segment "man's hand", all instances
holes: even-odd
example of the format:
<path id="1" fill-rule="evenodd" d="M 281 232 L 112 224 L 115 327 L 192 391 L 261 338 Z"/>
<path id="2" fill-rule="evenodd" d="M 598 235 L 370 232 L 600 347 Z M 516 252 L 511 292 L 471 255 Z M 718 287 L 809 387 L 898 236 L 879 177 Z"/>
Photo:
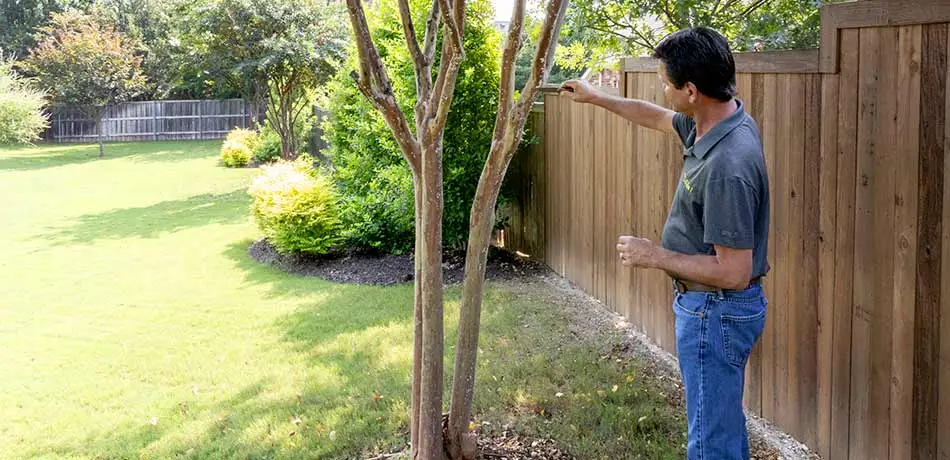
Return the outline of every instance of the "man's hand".
<path id="1" fill-rule="evenodd" d="M 648 239 L 631 236 L 620 236 L 618 239 L 617 250 L 623 265 L 650 268 L 656 266 L 656 260 L 659 248 L 654 242 Z"/>
<path id="2" fill-rule="evenodd" d="M 597 90 L 584 80 L 570 80 L 564 82 L 561 86 L 559 94 L 579 103 L 589 103 L 594 101 L 598 95 Z"/>

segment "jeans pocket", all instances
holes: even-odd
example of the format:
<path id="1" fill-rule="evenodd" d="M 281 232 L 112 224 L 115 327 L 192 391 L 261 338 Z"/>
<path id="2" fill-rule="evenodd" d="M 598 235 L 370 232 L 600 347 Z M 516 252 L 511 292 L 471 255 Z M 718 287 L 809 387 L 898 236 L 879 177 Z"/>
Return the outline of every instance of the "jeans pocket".
<path id="1" fill-rule="evenodd" d="M 703 318 L 707 307 L 707 295 L 700 293 L 689 292 L 682 294 L 676 293 L 673 304 L 674 308 L 674 313 L 678 316 L 682 317 Z"/>
<path id="2" fill-rule="evenodd" d="M 734 312 L 740 314 L 728 314 L 724 311 L 721 317 L 721 323 L 724 352 L 731 365 L 739 367 L 744 367 L 753 347 L 764 330 L 766 315 L 766 305 L 764 300 L 753 309 L 750 304 L 744 304 Z"/>

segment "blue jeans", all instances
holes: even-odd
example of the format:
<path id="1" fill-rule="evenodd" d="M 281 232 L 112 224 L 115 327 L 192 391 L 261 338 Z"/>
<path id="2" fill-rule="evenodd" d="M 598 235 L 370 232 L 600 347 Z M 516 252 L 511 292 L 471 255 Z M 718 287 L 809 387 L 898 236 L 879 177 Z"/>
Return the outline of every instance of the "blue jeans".
<path id="1" fill-rule="evenodd" d="M 767 301 L 760 285 L 754 285 L 744 290 L 713 292 L 688 291 L 684 293 L 675 292 L 674 309 L 678 359 L 685 388 L 688 425 L 688 439 L 687 460 L 746 460 L 750 458 L 743 406 L 744 374 L 750 352 L 762 333 L 765 324 Z"/>

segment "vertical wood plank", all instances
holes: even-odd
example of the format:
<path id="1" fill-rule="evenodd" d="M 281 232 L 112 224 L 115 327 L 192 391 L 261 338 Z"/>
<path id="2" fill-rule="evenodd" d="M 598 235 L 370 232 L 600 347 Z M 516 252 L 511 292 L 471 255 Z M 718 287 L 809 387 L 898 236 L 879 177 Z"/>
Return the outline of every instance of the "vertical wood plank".
<path id="1" fill-rule="evenodd" d="M 803 344 L 797 337 L 801 312 L 802 266 L 803 183 L 804 149 L 803 123 L 795 120 L 804 121 L 805 111 L 804 102 L 805 86 L 801 75 L 782 75 L 784 108 L 783 114 L 783 139 L 788 141 L 781 143 L 778 151 L 782 158 L 781 169 L 785 183 L 784 192 L 779 198 L 785 206 L 780 218 L 785 220 L 781 225 L 780 246 L 785 252 L 782 261 L 784 268 L 783 304 L 780 315 L 783 332 L 782 340 L 784 350 L 783 363 L 783 375 L 787 384 L 782 386 L 781 419 L 789 431 L 801 436 L 802 428 L 798 410 L 802 382 L 800 378 L 797 358 Z"/>
<path id="2" fill-rule="evenodd" d="M 918 212 L 917 280 L 915 326 L 916 332 L 914 361 L 915 367 L 913 405 L 914 418 L 913 437 L 913 457 L 921 459 L 937 459 L 938 435 L 938 413 L 939 344 L 940 305 L 942 300 L 941 265 L 943 222 L 941 213 L 944 196 L 945 135 L 947 127 L 947 55 L 948 25 L 924 25 L 921 62 L 921 98 Z"/>
<path id="3" fill-rule="evenodd" d="M 890 391 L 890 459 L 912 458 L 913 392 L 913 361 L 908 357 L 913 356 L 915 295 L 916 288 L 917 202 L 917 182 L 919 147 L 920 86 L 920 56 L 922 33 L 921 25 L 899 28 L 898 82 L 896 131 L 897 181 L 895 196 L 895 246 L 892 346 L 890 353 L 892 373 Z"/>
<path id="4" fill-rule="evenodd" d="M 860 51 L 859 98 L 861 102 L 858 123 L 858 148 L 855 228 L 862 230 L 855 233 L 854 272 L 854 315 L 852 320 L 851 435 L 851 460 L 871 459 L 875 454 L 872 446 L 870 413 L 871 371 L 870 355 L 871 341 L 871 323 L 875 305 L 882 300 L 875 296 L 880 290 L 874 287 L 875 242 L 874 237 L 874 189 L 878 184 L 870 185 L 874 174 L 874 160 L 877 146 L 875 132 L 882 127 L 877 126 L 878 94 L 882 90 L 878 83 L 878 74 L 882 71 L 880 62 L 881 30 L 875 28 L 860 30 Z"/>
<path id="5" fill-rule="evenodd" d="M 568 217 L 560 221 L 561 257 L 560 261 L 561 275 L 571 278 L 572 268 L 571 262 L 572 256 L 571 228 L 574 217 L 572 213 L 572 197 L 576 194 L 572 180 L 572 172 L 574 167 L 571 154 L 572 149 L 562 148 L 560 153 L 561 161 L 560 174 L 561 178 L 559 187 L 563 212 L 561 215 Z M 571 122 L 573 109 L 573 104 L 569 101 L 565 100 L 560 102 L 561 110 L 559 119 L 560 129 L 563 135 L 561 146 L 572 146 L 573 139 Z"/>
<path id="6" fill-rule="evenodd" d="M 937 420 L 933 436 L 936 440 L 936 459 L 941 460 L 950 460 L 950 296 L 942 296 L 942 287 L 950 286 L 950 187 L 945 187 L 950 179 L 950 161 L 946 161 L 950 153 L 950 143 L 944 141 L 943 150 L 942 181 L 939 186 L 942 190 L 941 242 L 940 255 L 940 282 L 941 290 L 938 294 L 938 310 L 939 324 L 935 335 L 938 339 L 936 360 L 937 364 L 936 387 L 934 395 L 937 399 Z M 950 71 L 945 70 L 946 76 L 943 92 L 946 106 L 943 117 L 944 139 L 950 139 L 950 124 L 945 122 L 950 116 L 950 96 L 946 90 L 950 85 Z M 947 34 L 948 44 L 944 52 L 950 49 L 950 31 Z"/>
<path id="7" fill-rule="evenodd" d="M 666 134 L 653 130 L 649 130 L 650 141 L 640 158 L 638 166 L 638 176 L 643 187 L 639 198 L 641 226 L 637 236 L 644 237 L 656 242 L 660 239 L 658 228 L 662 226 L 662 220 L 658 225 L 658 214 L 662 211 L 664 192 L 659 185 L 659 177 L 662 172 L 661 156 L 664 152 Z M 650 336 L 662 340 L 665 321 L 661 319 L 667 314 L 667 310 L 660 300 L 662 294 L 657 291 L 664 286 L 663 272 L 651 270 L 638 270 L 642 280 L 641 291 L 641 307 L 648 319 Z M 662 89 L 655 74 L 643 73 L 644 77 L 649 81 L 647 100 L 659 105 L 664 104 L 661 97 Z"/>
<path id="8" fill-rule="evenodd" d="M 633 160 L 639 141 L 639 130 L 630 122 L 617 117 L 618 131 L 621 147 L 618 162 L 618 183 L 617 196 L 615 201 L 618 208 L 618 227 L 614 230 L 617 235 L 633 234 L 633 212 L 634 206 L 632 189 L 634 185 L 632 168 Z M 619 258 L 614 258 L 614 264 L 616 268 L 617 292 L 619 309 L 635 326 L 642 330 L 642 324 L 638 323 L 638 319 L 634 305 L 634 297 L 633 274 L 631 270 L 619 264 Z M 635 98 L 639 91 L 639 77 L 635 74 L 628 74 L 628 95 Z"/>
<path id="9" fill-rule="evenodd" d="M 583 104 L 582 120 L 587 122 L 579 125 L 585 129 L 578 134 L 583 140 L 583 150 L 577 152 L 582 160 L 581 175 L 582 192 L 581 199 L 581 207 L 584 211 L 577 213 L 582 224 L 581 228 L 580 269 L 580 277 L 584 282 L 586 292 L 596 296 L 594 262 L 595 258 L 594 243 L 595 226 L 592 213 L 594 197 L 594 175 L 595 153 L 594 135 L 596 130 L 595 121 L 595 113 L 598 109 L 590 104 Z"/>
<path id="10" fill-rule="evenodd" d="M 602 256 L 602 262 L 604 269 L 604 279 L 605 303 L 612 308 L 616 308 L 616 269 L 617 257 L 614 243 L 616 239 L 615 230 L 617 226 L 617 206 L 615 202 L 617 198 L 617 160 L 621 149 L 617 121 L 618 116 L 608 112 L 605 119 L 607 146 L 605 153 L 605 179 L 604 208 L 605 212 L 602 239 L 604 243 L 604 252 Z"/>
<path id="11" fill-rule="evenodd" d="M 841 71 L 839 79 L 839 104 L 837 154 L 837 197 L 835 247 L 835 274 L 832 352 L 832 394 L 830 452 L 828 458 L 850 458 L 850 422 L 852 362 L 851 358 L 854 262 L 855 198 L 856 188 L 858 105 L 858 82 L 860 62 L 859 33 L 854 29 L 841 31 Z"/>
<path id="12" fill-rule="evenodd" d="M 605 214 L 605 160 L 607 155 L 606 132 L 606 109 L 596 108 L 593 114 L 593 129 L 589 135 L 593 137 L 593 163 L 592 202 L 590 219 L 593 224 L 592 229 L 592 255 L 590 268 L 593 273 L 593 292 L 595 297 L 602 301 L 606 300 L 605 287 L 605 269 L 607 253 L 605 248 L 608 242 L 604 240 Z"/>
<path id="13" fill-rule="evenodd" d="M 839 80 L 837 75 L 823 75 L 821 85 L 821 138 L 819 166 L 819 197 L 818 248 L 819 265 L 818 270 L 818 301 L 817 362 L 818 369 L 817 382 L 817 451 L 822 457 L 829 458 L 831 447 L 832 382 L 834 304 L 834 290 L 836 223 L 837 173 L 838 113 L 839 107 L 838 88 Z"/>
<path id="14" fill-rule="evenodd" d="M 762 416 L 762 388 L 763 354 L 764 340 L 760 339 L 751 352 L 746 376 L 745 406 L 754 413 Z M 745 98 L 749 112 L 758 125 L 760 137 L 764 136 L 763 125 L 763 100 L 764 82 L 762 74 L 745 74 L 748 78 L 748 87 Z M 771 294 L 768 285 L 771 281 L 766 281 L 766 294 Z M 769 257 L 768 261 L 771 265 L 774 261 Z M 774 232 L 774 228 L 770 228 L 770 235 Z M 767 169 L 771 166 L 767 159 Z M 772 180 L 771 174 L 769 175 L 770 183 Z M 766 280 L 771 280 L 767 276 Z M 742 89 L 740 84 L 740 93 Z"/>
<path id="15" fill-rule="evenodd" d="M 589 210 L 589 203 L 584 203 L 584 176 L 583 165 L 585 158 L 591 152 L 585 151 L 584 134 L 588 127 L 582 123 L 586 104 L 571 103 L 566 111 L 569 115 L 569 122 L 567 126 L 571 136 L 570 149 L 567 153 L 570 175 L 570 179 L 564 183 L 570 191 L 569 202 L 570 215 L 566 232 L 567 238 L 567 267 L 566 272 L 569 279 L 574 280 L 582 290 L 589 292 L 581 271 L 582 258 L 583 232 L 584 223 L 582 221 L 588 214 L 584 212 Z"/>
<path id="16" fill-rule="evenodd" d="M 797 333 L 789 338 L 801 344 L 795 361 L 799 371 L 800 389 L 798 403 L 801 434 L 799 439 L 813 447 L 818 443 L 818 377 L 817 358 L 818 354 L 819 292 L 819 237 L 820 215 L 819 211 L 822 95 L 821 75 L 806 75 L 805 121 L 804 125 L 805 135 L 802 190 L 803 208 L 801 235 L 803 242 L 803 270 L 797 271 L 803 276 L 800 291 L 802 298 L 796 313 L 799 319 Z"/>
<path id="17" fill-rule="evenodd" d="M 765 291 L 771 301 L 761 341 L 762 370 L 761 385 L 762 391 L 761 416 L 774 421 L 777 411 L 777 387 L 780 381 L 777 374 L 778 367 L 776 362 L 777 350 L 777 314 L 781 301 L 778 294 L 779 261 L 777 257 L 777 235 L 780 230 L 777 225 L 780 200 L 773 199 L 770 215 L 770 236 L 768 258 L 772 267 L 765 281 Z M 776 98 L 777 76 L 773 74 L 761 75 L 762 85 L 762 108 L 763 112 L 761 130 L 766 160 L 767 172 L 770 179 L 770 197 L 777 197 L 778 185 L 781 181 L 777 174 L 778 168 L 776 150 L 778 102 Z"/>
<path id="18" fill-rule="evenodd" d="M 564 147 L 570 145 L 570 133 L 568 129 L 568 112 L 570 108 L 569 102 L 565 100 L 559 100 L 554 104 L 557 109 L 557 115 L 554 129 L 558 134 L 554 145 L 558 152 L 555 173 L 557 180 L 554 186 L 557 198 L 556 205 L 558 219 L 553 223 L 556 227 L 557 248 L 556 265 L 555 269 L 560 275 L 565 276 L 567 271 L 567 255 L 568 247 L 567 232 L 570 216 L 570 204 L 569 197 L 571 192 L 569 183 L 564 181 L 569 180 L 570 166 L 568 152 Z"/>
<path id="19" fill-rule="evenodd" d="M 546 265 L 556 272 L 557 268 L 554 256 L 556 249 L 554 234 L 555 230 L 554 223 L 556 209 L 554 205 L 559 197 L 554 194 L 554 186 L 558 183 L 554 166 L 556 159 L 557 151 L 555 142 L 558 134 L 555 124 L 557 109 L 557 102 L 554 95 L 545 95 L 544 117 L 545 135 L 542 140 L 546 157 L 544 168 L 544 174 L 547 179 L 544 188 L 544 193 L 547 198 L 544 208 L 544 229 L 545 250 L 544 261 Z"/>
<path id="20" fill-rule="evenodd" d="M 895 197 L 897 178 L 897 139 L 899 135 L 895 121 L 898 117 L 898 97 L 899 36 L 897 27 L 881 28 L 879 89 L 883 90 L 876 95 L 879 99 L 876 139 L 877 148 L 873 150 L 874 158 L 873 200 L 875 225 L 873 230 L 875 261 L 873 280 L 876 290 L 871 319 L 871 379 L 869 412 L 873 458 L 887 458 L 890 447 L 890 426 L 892 367 L 891 353 L 894 327 L 895 249 Z"/>
<path id="21" fill-rule="evenodd" d="M 894 255 L 893 251 L 895 174 L 894 164 L 897 75 L 897 29 L 861 29 L 861 74 L 859 78 L 862 108 L 859 120 L 858 177 L 856 227 L 863 230 L 855 235 L 855 311 L 853 323 L 852 418 L 852 458 L 885 458 L 889 448 L 890 359 L 892 318 Z"/>

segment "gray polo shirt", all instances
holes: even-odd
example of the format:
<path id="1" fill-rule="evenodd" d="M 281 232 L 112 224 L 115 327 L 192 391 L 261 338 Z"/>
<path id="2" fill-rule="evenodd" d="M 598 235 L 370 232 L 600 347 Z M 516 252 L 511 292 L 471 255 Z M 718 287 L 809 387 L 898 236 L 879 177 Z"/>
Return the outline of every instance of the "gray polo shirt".
<path id="1" fill-rule="evenodd" d="M 715 254 L 713 245 L 753 250 L 753 277 L 766 274 L 769 269 L 767 254 L 769 215 L 769 188 L 766 167 L 758 128 L 754 120 L 745 112 L 743 103 L 737 99 L 739 109 L 717 124 L 697 142 L 694 119 L 678 112 L 674 117 L 673 125 L 684 145 L 684 165 L 662 236 L 662 247 L 683 254 Z"/>

